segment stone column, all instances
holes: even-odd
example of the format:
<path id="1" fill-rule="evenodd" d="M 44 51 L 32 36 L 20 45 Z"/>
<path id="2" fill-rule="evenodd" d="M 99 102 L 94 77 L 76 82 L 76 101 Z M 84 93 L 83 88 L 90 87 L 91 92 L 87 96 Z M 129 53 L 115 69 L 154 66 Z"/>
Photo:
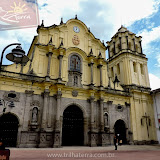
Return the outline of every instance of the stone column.
<path id="1" fill-rule="evenodd" d="M 52 124 L 52 115 L 53 109 L 52 111 L 53 106 L 51 105 L 53 105 L 50 97 L 48 107 L 47 118 L 48 116 L 47 120 L 48 119 L 47 123 L 47 127 L 51 129 L 50 130 L 53 130 Z M 52 127 L 52 128 L 51 128 L 51 127 Z"/>
<path id="2" fill-rule="evenodd" d="M 41 125 L 41 129 L 39 137 L 40 141 L 39 139 L 39 143 L 38 147 L 42 148 L 51 147 L 53 143 L 52 144 L 53 139 L 52 138 L 53 134 L 51 129 L 50 128 L 49 129 L 47 125 L 49 117 L 48 115 L 49 107 L 49 89 L 45 89 L 44 93 L 43 94 L 44 100 L 43 107 L 42 118 Z"/>
<path id="3" fill-rule="evenodd" d="M 100 101 L 100 144 L 101 146 L 105 146 L 106 144 L 106 135 L 104 131 L 104 114 L 103 103 L 104 99 L 100 98 L 99 103 Z"/>
<path id="4" fill-rule="evenodd" d="M 94 99 L 95 99 L 92 95 L 89 100 L 90 100 L 90 106 L 91 108 L 90 109 L 91 113 L 90 118 L 91 116 L 90 125 L 90 137 L 91 135 L 90 141 L 90 145 L 91 147 L 96 146 L 97 146 L 96 140 L 97 142 L 97 136 L 94 130 L 95 129 L 94 116 Z"/>
<path id="5" fill-rule="evenodd" d="M 108 144 L 114 144 L 113 140 L 114 138 L 114 125 L 112 121 L 111 122 L 112 117 L 109 117 L 113 115 L 111 114 L 109 114 L 109 110 L 113 107 L 112 106 L 113 101 L 107 101 L 108 107 L 108 123 L 109 129 L 108 140 L 109 138 Z"/>
<path id="6" fill-rule="evenodd" d="M 122 50 L 122 48 L 121 37 L 119 37 L 120 46 L 120 50 Z"/>
<path id="7" fill-rule="evenodd" d="M 94 86 L 93 85 L 93 67 L 94 63 L 92 61 L 89 65 L 91 69 L 91 81 L 90 85 Z"/>
<path id="8" fill-rule="evenodd" d="M 135 51 L 136 51 L 135 40 L 133 37 L 134 50 Z"/>
<path id="9" fill-rule="evenodd" d="M 46 129 L 47 125 L 47 118 L 48 120 L 47 113 L 48 105 L 49 93 L 50 93 L 48 89 L 45 89 L 44 94 L 43 92 L 44 99 L 43 110 L 42 117 L 41 130 L 44 131 Z"/>
<path id="10" fill-rule="evenodd" d="M 48 58 L 48 62 L 47 71 L 47 77 L 51 77 L 49 76 L 50 74 L 50 70 L 51 58 L 53 53 L 52 52 L 48 52 L 47 54 Z"/>
<path id="11" fill-rule="evenodd" d="M 129 36 L 126 36 L 127 48 L 128 50 L 129 48 L 128 37 Z"/>
<path id="12" fill-rule="evenodd" d="M 85 116 L 84 119 L 84 145 L 86 146 L 88 144 L 88 140 L 87 142 L 88 138 L 88 120 Z"/>
<path id="13" fill-rule="evenodd" d="M 94 97 L 90 97 L 90 104 L 91 118 L 91 131 L 95 130 L 94 129 L 94 100 L 95 98 Z"/>
<path id="14" fill-rule="evenodd" d="M 143 54 L 142 45 L 140 40 L 139 42 L 141 50 L 141 54 Z"/>
<path id="15" fill-rule="evenodd" d="M 130 103 L 125 102 L 125 105 L 127 109 L 127 118 L 128 124 L 128 128 L 127 132 L 128 132 L 126 135 L 129 142 L 129 144 L 133 144 L 133 140 L 132 137 L 133 133 L 131 131 L 131 127 L 130 114 Z"/>
<path id="16" fill-rule="evenodd" d="M 101 63 L 100 65 L 98 65 L 99 70 L 100 68 L 100 87 L 104 86 L 103 85 L 102 76 L 102 67 L 103 65 Z"/>
<path id="17" fill-rule="evenodd" d="M 103 104 L 104 99 L 100 98 L 99 102 L 100 100 L 100 131 L 103 132 L 104 130 L 104 117 Z"/>
<path id="18" fill-rule="evenodd" d="M 58 57 L 59 61 L 59 73 L 58 80 L 62 80 L 61 76 L 62 66 L 62 61 L 63 55 L 59 55 Z"/>
<path id="19" fill-rule="evenodd" d="M 57 107 L 56 113 L 56 117 L 55 128 L 54 139 L 54 143 L 53 147 L 57 148 L 60 147 L 61 143 L 60 145 L 60 115 L 61 101 L 61 97 L 62 95 L 61 91 L 58 91 L 57 94 L 57 105 L 56 109 Z"/>
<path id="20" fill-rule="evenodd" d="M 25 105 L 23 119 L 24 117 L 23 124 L 23 131 L 28 131 L 28 127 L 30 118 L 30 105 L 32 101 L 32 98 L 34 91 L 27 90 L 25 91 L 26 97 L 26 101 Z"/>

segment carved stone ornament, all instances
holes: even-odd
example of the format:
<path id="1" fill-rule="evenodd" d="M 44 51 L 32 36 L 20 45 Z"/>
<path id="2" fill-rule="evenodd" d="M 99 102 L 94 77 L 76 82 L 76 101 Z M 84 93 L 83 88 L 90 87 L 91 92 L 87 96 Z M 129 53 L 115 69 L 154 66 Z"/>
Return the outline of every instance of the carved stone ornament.
<path id="1" fill-rule="evenodd" d="M 18 93 L 14 91 L 9 91 L 5 92 L 3 96 L 4 100 L 8 101 L 19 102 L 20 97 L 20 93 Z M 10 96 L 11 95 L 13 96 Z"/>
<path id="2" fill-rule="evenodd" d="M 40 102 L 36 100 L 35 100 L 29 104 L 31 105 L 29 106 L 36 106 L 40 107 Z"/>
<path id="3" fill-rule="evenodd" d="M 78 95 L 78 91 L 77 90 L 73 90 L 72 92 L 72 96 L 75 97 L 79 96 Z"/>
<path id="4" fill-rule="evenodd" d="M 79 45 L 80 44 L 80 40 L 78 36 L 76 35 L 74 35 L 72 39 L 73 44 L 75 45 Z"/>
<path id="5" fill-rule="evenodd" d="M 118 105 L 115 106 L 116 111 L 123 112 L 124 107 L 123 106 L 118 104 Z"/>

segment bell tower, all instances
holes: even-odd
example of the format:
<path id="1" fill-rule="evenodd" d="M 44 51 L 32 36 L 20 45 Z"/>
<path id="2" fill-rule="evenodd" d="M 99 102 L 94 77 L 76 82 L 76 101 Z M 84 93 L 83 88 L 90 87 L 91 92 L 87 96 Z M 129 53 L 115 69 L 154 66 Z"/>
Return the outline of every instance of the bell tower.
<path id="1" fill-rule="evenodd" d="M 121 83 L 119 84 L 126 86 L 138 86 L 146 88 L 150 87 L 148 74 L 147 63 L 147 59 L 145 54 L 143 54 L 141 42 L 141 36 L 137 36 L 133 33 L 123 26 L 120 27 L 122 28 L 119 28 L 117 33 L 111 38 L 111 41 L 107 42 L 108 46 L 108 61 L 109 73 L 109 77 L 114 81 L 116 74 Z"/>

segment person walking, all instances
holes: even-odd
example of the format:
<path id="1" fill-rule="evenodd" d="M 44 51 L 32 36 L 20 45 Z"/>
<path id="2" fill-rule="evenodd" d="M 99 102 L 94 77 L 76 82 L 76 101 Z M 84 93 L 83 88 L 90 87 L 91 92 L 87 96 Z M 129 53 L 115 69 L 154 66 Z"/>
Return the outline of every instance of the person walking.
<path id="1" fill-rule="evenodd" d="M 115 150 L 117 150 L 118 142 L 118 140 L 116 136 L 114 136 L 114 140 Z"/>

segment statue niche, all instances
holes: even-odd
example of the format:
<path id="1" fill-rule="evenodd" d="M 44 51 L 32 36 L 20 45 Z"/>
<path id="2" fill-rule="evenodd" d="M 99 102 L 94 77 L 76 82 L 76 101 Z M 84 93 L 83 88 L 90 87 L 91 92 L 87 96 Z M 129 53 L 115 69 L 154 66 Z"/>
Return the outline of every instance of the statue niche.
<path id="1" fill-rule="evenodd" d="M 34 107 L 32 111 L 32 123 L 37 123 L 38 121 L 38 108 L 36 107 Z"/>
<path id="2" fill-rule="evenodd" d="M 31 118 L 30 129 L 33 130 L 37 129 L 38 127 L 38 109 L 39 108 L 35 107 L 31 110 L 32 114 L 31 112 Z"/>

